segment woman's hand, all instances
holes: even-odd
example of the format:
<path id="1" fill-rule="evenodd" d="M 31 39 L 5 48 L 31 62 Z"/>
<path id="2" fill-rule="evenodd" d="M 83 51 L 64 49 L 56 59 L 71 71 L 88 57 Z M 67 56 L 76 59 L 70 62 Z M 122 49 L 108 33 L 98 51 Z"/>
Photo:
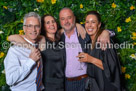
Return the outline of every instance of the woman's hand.
<path id="1" fill-rule="evenodd" d="M 91 63 L 93 59 L 93 57 L 86 53 L 81 52 L 77 57 L 78 57 L 80 62 L 87 62 Z"/>
<path id="2" fill-rule="evenodd" d="M 94 57 L 86 53 L 82 53 L 84 52 L 80 53 L 77 57 L 80 59 L 77 61 L 84 62 L 91 63 L 95 65 L 101 69 L 104 70 L 103 65 L 101 60 Z"/>

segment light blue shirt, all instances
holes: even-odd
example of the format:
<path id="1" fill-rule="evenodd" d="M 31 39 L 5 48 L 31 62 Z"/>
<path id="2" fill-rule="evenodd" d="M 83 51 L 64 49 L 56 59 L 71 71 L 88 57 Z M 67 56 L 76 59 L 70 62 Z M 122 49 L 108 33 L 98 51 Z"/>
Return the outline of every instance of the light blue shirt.
<path id="1" fill-rule="evenodd" d="M 14 46 L 13 46 L 11 47 L 10 47 L 6 57 L 4 61 L 5 70 L 6 76 L 6 81 L 12 91 L 35 91 L 37 90 L 35 80 L 36 82 L 37 71 L 36 62 L 30 58 L 29 57 L 29 56 L 31 52 L 31 50 L 26 48 Z M 41 59 L 40 61 L 42 61 Z"/>

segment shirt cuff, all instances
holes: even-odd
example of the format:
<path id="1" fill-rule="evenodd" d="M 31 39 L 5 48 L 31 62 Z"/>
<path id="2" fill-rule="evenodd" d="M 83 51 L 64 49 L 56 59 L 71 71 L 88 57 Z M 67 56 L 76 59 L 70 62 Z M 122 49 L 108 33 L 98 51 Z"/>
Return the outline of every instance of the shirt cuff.
<path id="1" fill-rule="evenodd" d="M 115 36 L 115 32 L 112 31 L 108 29 L 105 29 L 109 32 L 110 36 L 111 37 Z"/>
<path id="2" fill-rule="evenodd" d="M 28 58 L 28 60 L 26 64 L 30 69 L 36 62 L 30 58 Z"/>

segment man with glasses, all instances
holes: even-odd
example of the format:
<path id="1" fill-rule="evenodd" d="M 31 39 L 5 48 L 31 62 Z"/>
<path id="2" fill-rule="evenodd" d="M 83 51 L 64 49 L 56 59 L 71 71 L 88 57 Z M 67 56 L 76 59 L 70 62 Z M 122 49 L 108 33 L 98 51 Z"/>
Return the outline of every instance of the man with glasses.
<path id="1" fill-rule="evenodd" d="M 22 47 L 15 46 L 11 46 L 13 47 L 10 47 L 6 57 L 4 61 L 5 70 L 6 74 L 6 81 L 12 91 L 41 91 L 43 89 L 42 80 L 42 64 L 40 51 L 37 49 L 35 48 L 32 52 L 30 49 Z M 39 36 L 40 32 L 41 24 L 41 20 L 40 16 L 36 13 L 35 12 L 31 12 L 27 14 L 24 17 L 23 29 L 25 33 L 24 38 L 30 45 L 36 46 L 37 38 Z"/>

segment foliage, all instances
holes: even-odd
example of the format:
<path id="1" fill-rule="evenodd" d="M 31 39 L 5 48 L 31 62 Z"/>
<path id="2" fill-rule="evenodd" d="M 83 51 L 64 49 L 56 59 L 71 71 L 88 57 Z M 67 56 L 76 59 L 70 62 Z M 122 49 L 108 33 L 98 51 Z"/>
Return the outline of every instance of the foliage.
<path id="1" fill-rule="evenodd" d="M 107 29 L 111 29 L 115 30 L 116 34 L 115 38 L 115 42 L 120 44 L 124 43 L 129 44 L 134 44 L 133 47 L 129 48 L 122 48 L 118 49 L 118 51 L 120 58 L 122 67 L 125 67 L 126 69 L 123 75 L 125 79 L 125 88 L 130 91 L 134 91 L 136 88 L 136 57 L 135 59 L 136 53 L 136 12 L 135 8 L 136 2 L 135 0 L 80 0 L 80 3 L 79 0 L 1 0 L 0 7 L 0 58 L 0 87 L 6 85 L 5 80 L 5 76 L 2 72 L 4 69 L 3 65 L 3 61 L 6 55 L 9 46 L 8 42 L 7 37 L 12 34 L 21 34 L 22 32 L 23 15 L 31 11 L 34 11 L 38 13 L 42 16 L 45 14 L 50 14 L 54 16 L 57 20 L 58 23 L 59 21 L 59 12 L 62 8 L 67 7 L 71 8 L 73 11 L 76 17 L 76 21 L 79 22 L 84 23 L 85 21 L 85 16 L 87 11 L 93 10 L 97 10 L 102 16 L 102 20 L 105 25 L 106 30 Z"/>

